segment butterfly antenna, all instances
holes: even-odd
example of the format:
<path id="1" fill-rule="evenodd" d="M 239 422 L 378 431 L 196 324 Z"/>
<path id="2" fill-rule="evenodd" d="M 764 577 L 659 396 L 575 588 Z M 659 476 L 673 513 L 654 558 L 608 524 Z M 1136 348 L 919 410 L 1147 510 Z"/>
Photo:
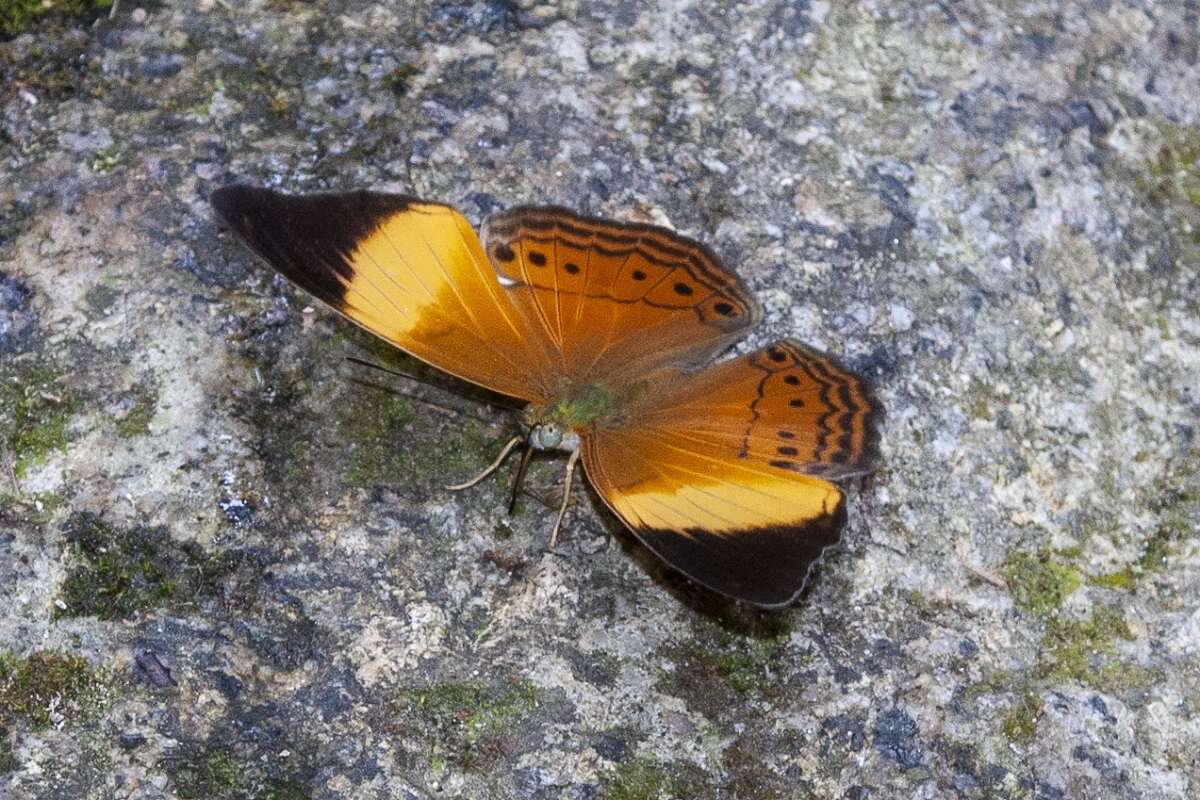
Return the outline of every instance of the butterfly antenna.
<path id="1" fill-rule="evenodd" d="M 345 360 L 355 364 L 395 376 L 402 377 L 419 382 L 426 383 L 413 375 L 353 356 L 346 356 Z"/>
<path id="2" fill-rule="evenodd" d="M 467 416 L 485 424 L 491 424 L 495 421 L 475 414 L 436 403 L 413 393 L 390 387 L 379 387 L 415 401 L 447 414 L 458 416 Z M 449 394 L 453 393 L 446 389 L 416 376 L 352 356 L 346 356 L 345 360 L 360 366 L 375 370 L 390 375 L 407 379 Z M 498 407 L 507 408 L 495 403 Z"/>
<path id="3" fill-rule="evenodd" d="M 509 515 L 512 515 L 515 511 L 517 501 L 521 487 L 522 486 L 528 465 L 531 460 L 534 450 L 532 446 L 527 444 L 526 448 L 523 453 L 513 481 L 507 510 Z"/>

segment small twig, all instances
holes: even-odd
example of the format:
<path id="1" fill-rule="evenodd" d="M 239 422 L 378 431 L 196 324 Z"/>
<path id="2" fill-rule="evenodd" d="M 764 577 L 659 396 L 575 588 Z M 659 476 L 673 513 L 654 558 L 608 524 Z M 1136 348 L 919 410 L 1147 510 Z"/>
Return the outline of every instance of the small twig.
<path id="1" fill-rule="evenodd" d="M 974 566 L 966 562 L 964 565 L 968 571 L 977 578 L 982 581 L 998 588 L 1008 588 L 1008 584 L 1005 580 L 994 573 Z"/>
<path id="2" fill-rule="evenodd" d="M 20 485 L 15 472 L 15 462 L 6 442 L 0 439 L 0 466 L 2 466 L 5 474 L 11 484 L 14 494 L 19 498 L 23 497 Z"/>

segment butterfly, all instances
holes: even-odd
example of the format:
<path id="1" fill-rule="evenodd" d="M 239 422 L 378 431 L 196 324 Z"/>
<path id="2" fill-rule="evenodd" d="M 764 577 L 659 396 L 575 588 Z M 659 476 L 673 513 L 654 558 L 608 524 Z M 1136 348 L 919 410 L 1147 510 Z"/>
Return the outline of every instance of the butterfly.
<path id="1" fill-rule="evenodd" d="M 755 297 L 707 246 L 662 227 L 588 217 L 557 206 L 522 206 L 492 215 L 479 232 L 453 207 L 402 195 L 363 191 L 293 195 L 238 184 L 217 190 L 210 199 L 219 218 L 274 269 L 366 330 L 446 373 L 522 402 L 523 435 L 510 441 L 485 476 L 519 443 L 533 449 L 568 452 L 563 500 L 549 541 L 552 550 L 568 501 L 577 462 L 604 502 L 644 545 L 681 573 L 717 593 L 763 607 L 782 607 L 798 597 L 822 551 L 838 542 L 847 515 L 842 491 L 831 481 L 869 473 L 877 458 L 882 409 L 868 381 L 831 356 L 792 340 L 777 341 L 753 352 L 713 364 L 716 356 L 747 335 L 763 315 Z"/>

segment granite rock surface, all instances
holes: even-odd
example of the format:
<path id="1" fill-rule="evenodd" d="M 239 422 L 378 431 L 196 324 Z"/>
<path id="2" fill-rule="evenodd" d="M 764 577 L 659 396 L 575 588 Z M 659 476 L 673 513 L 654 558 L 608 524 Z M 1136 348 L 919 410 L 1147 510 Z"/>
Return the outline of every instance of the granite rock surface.
<path id="1" fill-rule="evenodd" d="M 0 43 L 0 798 L 608 798 L 1189 798 L 1200 792 L 1200 10 L 1193 1 L 654 2 L 192 0 L 180 3 L 48 3 Z M 708 243 L 753 286 L 767 313 L 746 348 L 787 334 L 838 354 L 875 381 L 888 411 L 880 471 L 849 486 L 850 525 L 803 599 L 784 613 L 762 613 L 714 598 L 660 566 L 579 486 L 556 556 L 544 552 L 561 462 L 539 461 L 515 515 L 505 516 L 502 477 L 456 495 L 439 488 L 479 470 L 511 433 L 510 418 L 385 348 L 281 281 L 218 230 L 206 200 L 211 190 L 236 180 L 298 190 L 379 187 L 454 203 L 475 222 L 515 203 L 555 203 L 606 216 L 664 223 Z M 420 372 L 428 384 L 362 371 L 346 355 Z"/>

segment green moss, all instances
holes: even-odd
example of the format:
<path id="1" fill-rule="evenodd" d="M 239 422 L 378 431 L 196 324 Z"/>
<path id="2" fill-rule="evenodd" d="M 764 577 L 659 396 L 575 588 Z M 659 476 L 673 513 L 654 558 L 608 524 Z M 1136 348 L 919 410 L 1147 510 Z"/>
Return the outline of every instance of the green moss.
<path id="1" fill-rule="evenodd" d="M 1200 242 L 1200 132 L 1188 127 L 1165 124 L 1161 129 L 1161 140 L 1155 153 L 1148 159 L 1146 172 L 1137 183 L 1156 210 L 1164 212 L 1175 236 L 1184 246 L 1187 253 L 1194 255 Z"/>
<path id="2" fill-rule="evenodd" d="M 183 760 L 172 764 L 171 774 L 174 780 L 177 795 L 185 800 L 217 798 L 225 796 L 240 785 L 241 772 L 229 752 L 218 747 L 205 752 L 196 760 Z"/>
<path id="3" fill-rule="evenodd" d="M 106 317 L 122 296 L 122 291 L 114 286 L 103 282 L 95 285 L 85 293 L 83 301 L 90 318 Z"/>
<path id="4" fill-rule="evenodd" d="M 299 784 L 285 780 L 270 783 L 256 796 L 256 800 L 306 800 L 311 796 Z"/>
<path id="5" fill-rule="evenodd" d="M 12 455 L 14 471 L 18 478 L 23 477 L 30 468 L 44 463 L 52 452 L 65 448 L 69 440 L 67 428 L 76 403 L 61 386 L 59 376 L 47 363 L 29 364 L 18 364 L 14 370 L 0 370 L 0 431 L 4 431 L 5 441 L 8 450 Z"/>
<path id="6" fill-rule="evenodd" d="M 1020 551 L 1011 555 L 1005 562 L 1004 574 L 1015 602 L 1019 607 L 1039 613 L 1050 611 L 1060 606 L 1064 601 L 1081 584 L 1080 575 L 1076 570 L 1049 560 L 1046 555 L 1034 556 Z"/>
<path id="7" fill-rule="evenodd" d="M 340 424 L 349 444 L 345 476 L 348 485 L 366 488 L 408 481 L 423 481 L 451 482 L 480 469 L 488 463 L 494 446 L 485 424 L 472 418 L 456 418 L 452 425 L 440 426 L 434 431 L 422 430 L 426 425 L 443 421 L 442 415 L 415 414 L 411 399 L 395 395 L 372 395 L 369 400 L 349 404 L 343 408 Z M 415 422 L 420 430 L 410 431 L 407 426 Z M 424 441 L 418 444 L 411 444 L 415 436 Z"/>
<path id="8" fill-rule="evenodd" d="M 798 797 L 811 797 L 795 779 L 784 774 L 769 761 L 773 752 L 795 752 L 806 746 L 802 736 L 793 731 L 782 734 L 779 739 L 765 741 L 749 735 L 740 737 L 730 742 L 721 755 L 723 778 L 720 782 L 722 791 L 718 791 L 711 780 L 695 781 L 693 776 L 676 774 L 675 783 L 686 783 L 689 792 L 685 796 L 693 799 L 730 797 L 748 800 L 793 800 Z"/>
<path id="9" fill-rule="evenodd" d="M 1042 643 L 1042 651 L 1036 673 L 1039 677 L 1057 681 L 1075 680 L 1086 685 L 1105 688 L 1104 671 L 1112 666 L 1106 663 L 1108 657 L 1114 655 L 1117 640 L 1133 640 L 1133 635 L 1121 614 L 1116 609 L 1104 608 L 1098 610 L 1087 620 L 1068 620 L 1053 618 L 1047 620 L 1046 633 Z"/>
<path id="10" fill-rule="evenodd" d="M 1132 641 L 1135 637 L 1118 610 L 1104 607 L 1085 620 L 1049 620 L 1041 654 L 1035 673 L 1038 677 L 1053 681 L 1075 681 L 1103 691 L 1118 692 L 1146 689 L 1163 679 L 1161 670 L 1117 659 L 1116 648 L 1117 641 Z"/>
<path id="11" fill-rule="evenodd" d="M 967 413 L 974 419 L 986 421 L 994 418 L 993 404 L 997 401 L 994 391 L 990 385 L 976 378 L 972 378 L 966 394 L 966 405 Z"/>
<path id="12" fill-rule="evenodd" d="M 1044 614 L 1058 608 L 1070 594 L 1081 585 L 1082 577 L 1077 570 L 1052 562 L 1045 556 L 1035 556 L 1021 552 L 1015 552 L 1009 556 L 1004 565 L 1004 574 L 1015 603 L 1020 608 L 1039 614 Z"/>
<path id="13" fill-rule="evenodd" d="M 38 650 L 23 658 L 0 650 L 0 722 L 14 718 L 27 720 L 36 731 L 54 724 L 73 724 L 91 719 L 105 707 L 109 700 L 111 681 L 104 671 L 92 669 L 81 656 L 50 650 Z"/>
<path id="14" fill-rule="evenodd" d="M 74 563 L 62 586 L 57 615 L 63 617 L 92 616 L 105 620 L 126 619 L 141 611 L 215 592 L 219 579 L 239 567 L 237 554 L 206 552 L 193 544 L 173 542 L 163 527 L 139 526 L 124 530 L 111 527 L 95 514 L 81 513 L 71 517 L 63 529 Z"/>
<path id="15" fill-rule="evenodd" d="M 981 680 L 968 686 L 965 691 L 966 699 L 975 700 L 986 695 L 1007 694 L 1016 691 L 1023 691 L 1027 690 L 1029 682 L 1028 678 L 1013 670 L 998 670 L 986 674 Z"/>
<path id="16" fill-rule="evenodd" d="M 166 603 L 174 596 L 177 586 L 158 551 L 167 543 L 166 531 L 160 528 L 147 528 L 126 532 L 119 532 L 107 525 L 97 516 L 85 513 L 75 516 L 66 526 L 66 536 L 71 545 L 77 564 L 70 572 L 62 588 L 59 616 L 94 616 L 106 620 L 129 618 L 137 611 Z"/>
<path id="17" fill-rule="evenodd" d="M 484 769 L 504 754 L 506 747 L 504 739 L 512 735 L 512 730 L 533 714 L 540 702 L 536 687 L 526 680 L 497 687 L 474 683 L 449 682 L 422 689 L 407 689 L 398 693 L 393 704 L 398 716 L 426 740 L 438 743 L 431 755 L 431 762 L 442 758 L 465 768 Z"/>
<path id="18" fill-rule="evenodd" d="M 20 495 L 10 494 L 0 491 L 0 511 L 7 512 L 15 518 L 34 525 L 42 525 L 52 520 L 55 514 L 67 501 L 63 495 L 55 492 L 29 493 Z M 5 484 L 3 472 L 0 470 L 0 487 Z M 5 516 L 0 516 L 0 520 L 4 520 Z"/>
<path id="19" fill-rule="evenodd" d="M 129 439 L 149 434 L 149 424 L 155 414 L 159 395 L 156 387 L 148 385 L 139 385 L 134 392 L 132 405 L 128 412 L 116 422 L 116 430 L 118 437 L 122 439 Z"/>
<path id="20" fill-rule="evenodd" d="M 121 164 L 124 159 L 124 154 L 120 146 L 115 143 L 97 152 L 87 162 L 91 171 L 98 173 L 103 173 L 110 172 Z"/>
<path id="21" fill-rule="evenodd" d="M 660 800 L 677 796 L 675 789 L 675 783 L 668 771 L 658 762 L 645 758 L 637 758 L 620 763 L 603 786 L 600 793 L 601 800 Z"/>
<path id="22" fill-rule="evenodd" d="M 1134 570 L 1128 566 L 1120 570 L 1096 576 L 1089 577 L 1089 583 L 1108 588 L 1127 590 L 1131 589 L 1135 583 L 1136 577 Z"/>
<path id="23" fill-rule="evenodd" d="M 1033 691 L 1027 689 L 1020 694 L 1017 702 L 1005 716 L 1001 725 L 1001 729 L 1006 738 L 1015 743 L 1026 745 L 1033 741 L 1037 732 L 1038 722 L 1042 714 L 1042 705 L 1040 697 Z"/>
<path id="24" fill-rule="evenodd" d="M 84 17 L 95 16 L 111 7 L 113 0 L 3 0 L 0 4 L 0 39 L 14 37 L 30 29 L 41 19 L 48 16 L 69 17 Z"/>
<path id="25" fill-rule="evenodd" d="M 341 419 L 341 426 L 348 438 L 350 446 L 346 477 L 349 484 L 357 486 L 372 486 L 391 482 L 411 469 L 412 460 L 406 449 L 397 445 L 403 434 L 403 427 L 411 421 L 413 414 L 411 402 L 406 397 L 390 395 L 386 397 L 374 408 L 350 406 Z"/>
<path id="26" fill-rule="evenodd" d="M 1119 589 L 1132 589 L 1138 580 L 1146 575 L 1160 571 L 1168 567 L 1177 544 L 1195 536 L 1200 527 L 1200 491 L 1196 488 L 1200 483 L 1200 457 L 1184 456 L 1168 465 L 1161 480 L 1151 487 L 1145 502 L 1157 517 L 1158 526 L 1145 542 L 1141 553 L 1136 561 L 1115 572 L 1089 578 L 1092 584 Z"/>
<path id="27" fill-rule="evenodd" d="M 717 719 L 744 703 L 748 697 L 768 697 L 781 690 L 778 677 L 786 673 L 785 667 L 799 666 L 804 656 L 789 658 L 785 652 L 790 633 L 766 615 L 760 625 L 742 629 L 733 629 L 707 621 L 697 624 L 694 638 L 677 644 L 666 645 L 659 654 L 671 663 L 672 668 L 661 672 L 658 685 L 662 690 L 682 698 L 692 707 L 711 719 Z"/>
<path id="28" fill-rule="evenodd" d="M 180 745 L 163 762 L 167 773 L 174 783 L 175 795 L 184 800 L 305 800 L 310 796 L 304 789 L 299 775 L 306 770 L 303 758 L 292 752 L 284 761 L 273 748 L 270 752 L 241 754 L 235 752 L 223 743 L 229 738 L 217 734 L 205 745 L 190 743 Z"/>
<path id="29" fill-rule="evenodd" d="M 745 694 L 759 688 L 769 679 L 774 667 L 779 666 L 781 660 L 786 638 L 759 639 L 748 637 L 739 637 L 721 652 L 714 654 L 713 662 L 719 675 L 724 678 L 735 691 Z"/>
<path id="30" fill-rule="evenodd" d="M 1111 693 L 1145 691 L 1163 679 L 1163 671 L 1120 660 L 1117 655 L 1117 642 L 1133 640 L 1134 635 L 1117 609 L 1101 607 L 1085 620 L 1069 620 L 1051 616 L 1047 619 L 1037 663 L 1031 671 L 999 670 L 967 688 L 963 699 L 972 702 L 988 694 L 1016 698 L 1000 722 L 1000 732 L 1008 740 L 1018 744 L 1028 744 L 1034 740 L 1043 711 L 1041 694 L 1064 682 L 1076 682 L 1100 691 Z"/>
<path id="31" fill-rule="evenodd" d="M 1170 542 L 1173 537 L 1170 530 L 1165 527 L 1160 527 L 1147 541 L 1145 548 L 1137 563 L 1140 568 L 1147 572 L 1157 571 L 1166 565 L 1170 551 Z"/>
<path id="32" fill-rule="evenodd" d="M 1019 745 L 1027 745 L 1035 739 L 1039 722 L 1043 713 L 1041 694 L 1046 681 L 1036 679 L 1027 673 L 1010 670 L 999 670 L 988 674 L 980 681 L 967 687 L 964 696 L 965 700 L 972 702 L 989 695 L 1013 699 L 1011 704 L 1000 720 L 1000 733 L 1006 740 Z"/>
<path id="33" fill-rule="evenodd" d="M 1155 494 L 1149 502 L 1158 519 L 1158 527 L 1147 543 L 1138 564 L 1146 571 L 1157 571 L 1167 566 L 1176 543 L 1195 537 L 1200 529 L 1200 487 L 1200 454 L 1194 453 L 1172 464 L 1162 484 L 1155 487 Z"/>
<path id="34" fill-rule="evenodd" d="M 12 772 L 20 765 L 13 749 L 12 735 L 6 725 L 0 720 L 0 775 L 4 775 Z"/>

